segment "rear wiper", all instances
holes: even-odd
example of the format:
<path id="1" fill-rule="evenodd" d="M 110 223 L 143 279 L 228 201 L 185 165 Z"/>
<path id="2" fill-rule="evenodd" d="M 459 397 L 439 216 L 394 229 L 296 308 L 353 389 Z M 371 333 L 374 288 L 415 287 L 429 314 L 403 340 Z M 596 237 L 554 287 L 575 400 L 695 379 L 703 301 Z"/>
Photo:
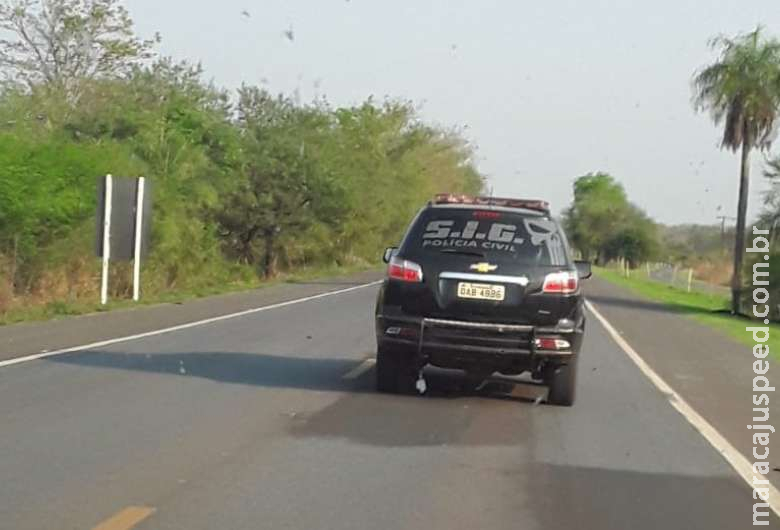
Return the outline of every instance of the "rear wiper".
<path id="1" fill-rule="evenodd" d="M 457 254 L 473 256 L 480 257 L 485 257 L 484 253 L 478 251 L 458 249 L 445 249 L 440 251 L 442 253 Z"/>

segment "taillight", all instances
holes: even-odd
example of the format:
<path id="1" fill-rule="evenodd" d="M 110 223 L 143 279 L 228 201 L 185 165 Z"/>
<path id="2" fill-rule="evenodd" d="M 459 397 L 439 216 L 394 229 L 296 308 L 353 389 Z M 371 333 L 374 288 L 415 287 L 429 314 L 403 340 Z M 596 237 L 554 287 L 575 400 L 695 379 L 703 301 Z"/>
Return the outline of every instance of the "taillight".
<path id="1" fill-rule="evenodd" d="M 413 282 L 417 283 L 422 282 L 423 277 L 422 268 L 416 263 L 395 257 L 390 260 L 388 267 L 388 278 L 409 282 Z"/>
<path id="2" fill-rule="evenodd" d="M 545 278 L 543 286 L 543 292 L 548 293 L 567 294 L 574 293 L 578 287 L 578 275 L 576 271 L 564 271 L 548 274 Z"/>
<path id="3" fill-rule="evenodd" d="M 567 341 L 562 339 L 558 339 L 553 337 L 541 337 L 534 340 L 537 349 L 554 351 L 557 350 L 567 350 L 571 348 L 571 344 Z"/>

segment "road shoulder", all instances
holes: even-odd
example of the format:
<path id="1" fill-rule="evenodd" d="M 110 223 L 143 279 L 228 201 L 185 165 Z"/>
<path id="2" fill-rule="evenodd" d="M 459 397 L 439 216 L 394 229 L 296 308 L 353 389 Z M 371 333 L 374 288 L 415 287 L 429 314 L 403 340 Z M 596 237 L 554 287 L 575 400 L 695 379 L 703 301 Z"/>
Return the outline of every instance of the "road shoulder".
<path id="1" fill-rule="evenodd" d="M 754 359 L 750 346 L 738 342 L 720 331 L 701 324 L 666 305 L 643 299 L 625 289 L 595 277 L 587 288 L 587 298 L 655 372 L 740 452 L 749 460 L 753 461 L 751 432 L 745 427 L 752 422 L 753 413 L 752 392 L 753 364 Z M 780 462 L 780 443 L 770 442 L 770 462 Z M 776 487 L 780 482 L 779 477 L 771 477 Z"/>
<path id="2" fill-rule="evenodd" d="M 275 285 L 255 290 L 196 299 L 177 304 L 162 304 L 81 316 L 69 317 L 49 321 L 17 324 L 0 327 L 0 362 L 7 360 L 139 334 L 213 318 L 266 306 L 340 290 L 376 281 L 382 277 L 382 272 L 368 271 L 340 277 Z"/>

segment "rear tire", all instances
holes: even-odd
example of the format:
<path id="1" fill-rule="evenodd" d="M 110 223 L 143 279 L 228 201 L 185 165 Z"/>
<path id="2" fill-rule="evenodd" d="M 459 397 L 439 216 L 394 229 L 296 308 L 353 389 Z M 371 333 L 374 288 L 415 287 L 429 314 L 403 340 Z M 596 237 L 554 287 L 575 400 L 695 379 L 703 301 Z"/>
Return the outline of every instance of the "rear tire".
<path id="1" fill-rule="evenodd" d="M 578 362 L 576 360 L 566 365 L 561 365 L 551 370 L 546 374 L 545 381 L 549 388 L 548 401 L 552 405 L 569 407 L 573 405 L 575 400 Z"/>
<path id="2" fill-rule="evenodd" d="M 407 352 L 391 349 L 384 347 L 379 347 L 377 352 L 376 373 L 376 387 L 379 392 L 396 394 L 399 393 L 409 393 L 414 389 L 415 377 L 412 360 L 412 355 Z"/>

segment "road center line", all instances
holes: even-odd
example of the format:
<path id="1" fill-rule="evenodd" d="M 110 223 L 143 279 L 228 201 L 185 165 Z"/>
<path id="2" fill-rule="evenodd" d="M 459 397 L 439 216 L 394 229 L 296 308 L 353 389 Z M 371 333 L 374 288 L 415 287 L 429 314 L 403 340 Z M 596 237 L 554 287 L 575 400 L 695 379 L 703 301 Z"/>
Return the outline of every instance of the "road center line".
<path id="1" fill-rule="evenodd" d="M 378 285 L 382 280 L 372 282 L 351 287 L 269 305 L 192 322 L 133 335 L 126 336 L 93 343 L 82 345 L 1 361 L 0 368 L 63 354 L 92 349 L 169 333 L 253 314 L 342 294 Z"/>
<path id="2" fill-rule="evenodd" d="M 155 512 L 154 508 L 139 506 L 130 506 L 118 512 L 108 519 L 94 527 L 93 530 L 130 530 Z"/>
<path id="3" fill-rule="evenodd" d="M 364 360 L 357 366 L 342 376 L 342 379 L 347 380 L 352 380 L 356 379 L 372 368 L 373 368 L 376 362 L 375 358 L 368 358 Z"/>
<path id="4" fill-rule="evenodd" d="M 603 315 L 588 301 L 585 306 L 600 322 L 613 339 L 651 382 L 665 395 L 670 403 L 721 455 L 753 490 L 753 472 L 752 465 L 736 448 L 693 408 L 671 387 L 653 369 L 628 343 Z M 780 516 L 780 493 L 772 484 L 761 486 L 769 489 L 769 498 L 767 502 L 776 515 Z"/>

